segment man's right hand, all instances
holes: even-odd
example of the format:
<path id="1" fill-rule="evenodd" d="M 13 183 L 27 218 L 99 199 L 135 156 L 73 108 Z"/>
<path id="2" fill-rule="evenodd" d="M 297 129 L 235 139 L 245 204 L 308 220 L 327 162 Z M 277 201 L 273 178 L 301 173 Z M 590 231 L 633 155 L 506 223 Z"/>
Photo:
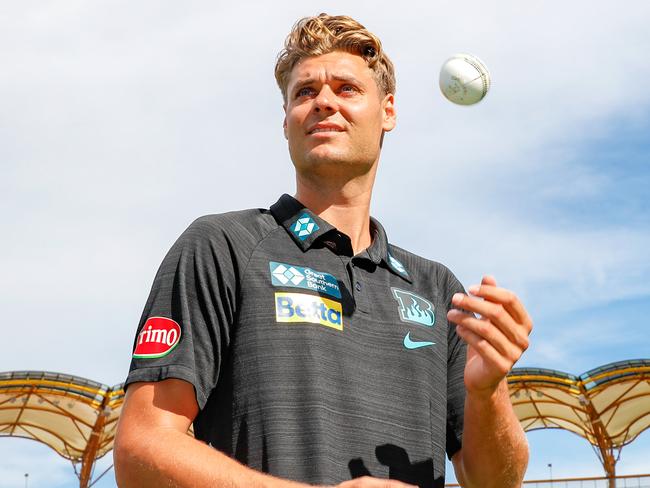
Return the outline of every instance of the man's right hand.
<path id="1" fill-rule="evenodd" d="M 375 478 L 367 476 L 356 478 L 352 480 L 346 481 L 336 486 L 336 488 L 419 488 L 415 485 L 407 484 L 399 481 Z"/>

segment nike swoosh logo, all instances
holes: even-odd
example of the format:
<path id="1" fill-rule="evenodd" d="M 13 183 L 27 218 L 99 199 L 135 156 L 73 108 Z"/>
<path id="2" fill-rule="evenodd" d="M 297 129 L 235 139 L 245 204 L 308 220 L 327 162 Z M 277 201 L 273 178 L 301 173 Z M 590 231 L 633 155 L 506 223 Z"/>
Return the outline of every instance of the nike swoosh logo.
<path id="1" fill-rule="evenodd" d="M 408 349 L 415 349 L 423 347 L 430 346 L 435 344 L 434 342 L 424 341 L 413 341 L 410 337 L 410 332 L 408 332 L 404 338 L 403 345 Z"/>

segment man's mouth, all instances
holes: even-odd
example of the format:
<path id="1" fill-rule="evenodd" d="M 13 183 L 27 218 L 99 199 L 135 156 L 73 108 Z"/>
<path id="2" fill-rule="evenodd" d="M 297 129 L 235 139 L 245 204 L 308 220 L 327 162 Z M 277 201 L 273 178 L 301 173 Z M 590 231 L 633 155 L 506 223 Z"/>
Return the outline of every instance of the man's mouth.
<path id="1" fill-rule="evenodd" d="M 321 122 L 314 125 L 309 129 L 307 133 L 310 134 L 329 132 L 343 132 L 345 129 L 337 124 L 330 122 Z"/>
<path id="2" fill-rule="evenodd" d="M 312 134 L 322 132 L 340 132 L 344 131 L 342 129 L 334 128 L 316 128 L 309 132 L 309 134 Z"/>

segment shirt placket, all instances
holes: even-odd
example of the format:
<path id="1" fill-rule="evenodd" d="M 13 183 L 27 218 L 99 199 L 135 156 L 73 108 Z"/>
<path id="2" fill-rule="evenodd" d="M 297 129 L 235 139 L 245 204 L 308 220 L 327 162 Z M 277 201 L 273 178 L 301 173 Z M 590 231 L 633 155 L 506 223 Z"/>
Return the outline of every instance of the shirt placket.
<path id="1" fill-rule="evenodd" d="M 370 313 L 371 309 L 368 297 L 368 292 L 367 288 L 369 285 L 367 278 L 367 271 L 363 267 L 363 262 L 365 259 L 359 256 L 350 258 L 347 265 L 349 278 L 350 276 L 351 289 L 355 302 L 357 312 Z"/>
<path id="2" fill-rule="evenodd" d="M 348 280 L 347 286 L 354 301 L 354 311 L 367 314 L 371 311 L 367 288 L 370 284 L 367 279 L 368 272 L 364 269 L 364 265 L 368 264 L 371 260 L 367 250 L 361 254 L 356 256 L 351 256 L 352 252 L 351 244 L 348 237 L 337 231 L 325 240 L 325 244 L 336 254 L 338 255 L 345 267 Z"/>

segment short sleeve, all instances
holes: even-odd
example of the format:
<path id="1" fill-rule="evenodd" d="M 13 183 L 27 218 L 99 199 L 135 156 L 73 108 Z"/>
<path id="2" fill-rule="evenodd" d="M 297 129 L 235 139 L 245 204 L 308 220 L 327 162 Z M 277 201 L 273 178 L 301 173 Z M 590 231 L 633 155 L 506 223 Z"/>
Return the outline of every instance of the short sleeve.
<path id="1" fill-rule="evenodd" d="M 456 332 L 456 325 L 449 322 L 448 335 L 447 380 L 447 412 L 446 445 L 447 456 L 451 460 L 454 454 L 460 450 L 462 445 L 463 424 L 464 418 L 464 407 L 466 392 L 464 384 L 464 371 L 466 359 L 466 344 Z M 465 293 L 464 288 L 456 278 L 450 274 L 448 290 L 447 309 L 453 308 L 451 300 L 455 293 Z"/>
<path id="2" fill-rule="evenodd" d="M 166 255 L 156 275 L 138 327 L 133 348 L 134 352 L 125 386 L 134 382 L 153 382 L 173 378 L 184 380 L 194 385 L 198 407 L 203 409 L 211 392 L 217 384 L 224 357 L 229 345 L 237 295 L 235 254 L 224 233 L 217 225 L 203 217 L 194 222 L 179 238 Z"/>

